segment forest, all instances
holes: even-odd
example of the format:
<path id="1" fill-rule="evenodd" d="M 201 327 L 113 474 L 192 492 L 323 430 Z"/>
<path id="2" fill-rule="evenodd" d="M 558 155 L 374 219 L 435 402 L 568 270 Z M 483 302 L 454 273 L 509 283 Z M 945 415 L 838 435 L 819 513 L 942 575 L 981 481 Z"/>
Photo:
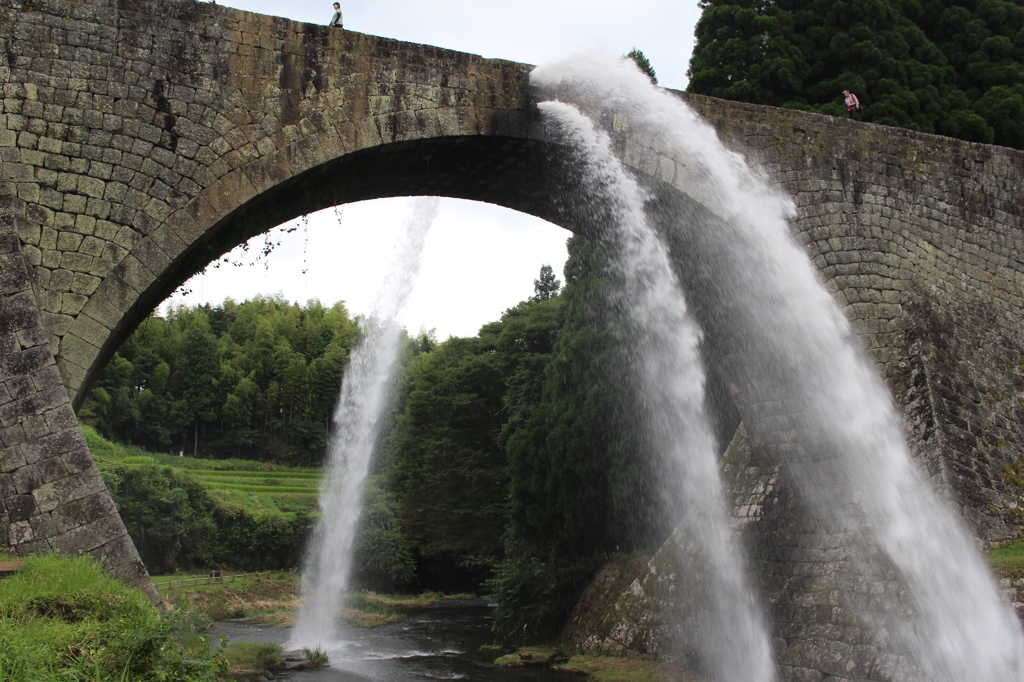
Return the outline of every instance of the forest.
<path id="1" fill-rule="evenodd" d="M 853 90 L 862 104 L 863 120 L 1020 149 L 1024 148 L 1024 6 L 1017 0 L 701 0 L 702 14 L 696 28 L 696 42 L 690 65 L 688 91 L 734 100 L 844 116 L 842 90 Z"/>
<path id="2" fill-rule="evenodd" d="M 386 589 L 470 590 L 497 595 L 496 633 L 509 644 L 553 638 L 595 570 L 613 556 L 654 550 L 669 535 L 671 511 L 658 504 L 657 482 L 644 438 L 642 399 L 630 377 L 629 328 L 606 294 L 615 280 L 600 247 L 573 236 L 562 284 L 549 266 L 542 267 L 531 296 L 481 328 L 475 337 L 437 341 L 429 332 L 407 338 L 368 489 L 354 578 L 362 585 Z M 172 309 L 143 321 L 102 372 L 80 412 L 80 419 L 106 438 L 156 452 L 189 454 L 164 460 L 197 468 L 206 460 L 237 458 L 258 465 L 318 466 L 323 458 L 340 382 L 351 351 L 360 340 L 359 324 L 340 303 L 327 308 L 315 300 L 301 306 L 273 296 L 219 305 Z M 135 542 L 147 541 L 146 562 L 161 569 L 231 563 L 233 550 L 247 566 L 287 565 L 298 560 L 300 537 L 310 524 L 307 513 L 287 514 L 287 522 L 206 500 L 185 470 L 106 466 L 108 483 Z M 292 539 L 289 546 L 272 545 L 277 534 Z M 181 516 L 182 523 L 170 528 L 164 520 Z M 178 507 L 155 508 L 158 500 Z"/>

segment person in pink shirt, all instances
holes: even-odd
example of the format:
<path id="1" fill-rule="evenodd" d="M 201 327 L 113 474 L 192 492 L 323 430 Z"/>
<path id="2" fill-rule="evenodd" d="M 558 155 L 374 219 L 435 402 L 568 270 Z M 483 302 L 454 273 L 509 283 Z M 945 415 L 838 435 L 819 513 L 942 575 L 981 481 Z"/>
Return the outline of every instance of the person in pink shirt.
<path id="1" fill-rule="evenodd" d="M 845 99 L 846 110 L 849 117 L 855 120 L 860 120 L 860 102 L 856 95 L 848 90 L 844 90 L 843 92 Z"/>

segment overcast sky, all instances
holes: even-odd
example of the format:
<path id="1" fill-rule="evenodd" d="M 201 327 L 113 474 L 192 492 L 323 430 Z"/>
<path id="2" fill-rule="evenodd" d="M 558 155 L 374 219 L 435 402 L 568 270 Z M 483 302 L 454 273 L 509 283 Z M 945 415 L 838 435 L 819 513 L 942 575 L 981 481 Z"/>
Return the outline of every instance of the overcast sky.
<path id="1" fill-rule="evenodd" d="M 537 65 L 562 58 L 580 49 L 601 49 L 620 56 L 636 46 L 647 55 L 664 87 L 683 89 L 699 10 L 696 0 L 639 0 L 629 3 L 607 1 L 531 0 L 500 4 L 469 0 L 436 0 L 432 2 L 343 0 L 345 29 Z M 532 284 L 543 264 L 551 264 L 561 278 L 568 232 L 536 218 L 491 205 L 444 199 L 426 244 L 420 277 L 401 322 L 413 333 L 421 329 L 436 329 L 439 338 L 474 335 L 482 324 L 499 318 L 504 310 L 532 294 Z M 256 262 L 254 256 L 231 258 L 253 264 L 242 267 L 224 265 L 193 278 L 186 286 L 192 293 L 173 297 L 174 303 L 218 303 L 228 296 L 240 301 L 258 294 L 280 293 L 299 303 L 315 297 L 328 304 L 343 300 L 354 315 L 368 310 L 390 259 L 395 238 L 409 212 L 409 199 L 400 198 L 351 204 L 309 215 L 307 223 L 287 235 L 275 230 L 271 238 L 282 243 L 266 261 Z M 332 14 L 331 1 L 220 0 L 222 5 L 309 22 L 327 23 Z"/>

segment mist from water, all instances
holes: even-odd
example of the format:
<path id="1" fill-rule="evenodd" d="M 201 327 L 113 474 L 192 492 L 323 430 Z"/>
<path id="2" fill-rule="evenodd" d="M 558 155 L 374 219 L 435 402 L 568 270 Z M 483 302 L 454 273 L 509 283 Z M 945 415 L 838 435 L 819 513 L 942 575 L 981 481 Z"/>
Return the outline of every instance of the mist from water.
<path id="1" fill-rule="evenodd" d="M 658 473 L 664 484 L 677 488 L 684 501 L 687 549 L 677 559 L 691 570 L 699 567 L 706 577 L 707 590 L 701 597 L 699 618 L 703 624 L 699 645 L 701 662 L 717 679 L 769 682 L 775 678 L 770 641 L 746 578 L 741 553 L 730 537 L 729 518 L 718 470 L 717 448 L 704 407 L 704 375 L 699 352 L 701 333 L 688 312 L 686 302 L 672 268 L 668 249 L 648 223 L 644 208 L 646 196 L 612 152 L 609 137 L 570 104 L 545 101 L 538 106 L 546 120 L 579 154 L 583 201 L 599 195 L 607 204 L 602 244 L 623 285 L 615 294 L 614 306 L 625 311 L 629 319 L 628 346 L 642 372 L 639 381 L 652 442 L 662 451 L 656 459 L 670 464 Z"/>
<path id="2" fill-rule="evenodd" d="M 314 532 L 303 567 L 302 584 L 302 602 L 291 644 L 296 647 L 335 647 L 339 638 L 337 620 L 351 571 L 355 540 L 363 504 L 363 486 L 379 434 L 380 422 L 386 408 L 402 335 L 401 329 L 394 321 L 407 302 L 419 270 L 425 237 L 436 217 L 439 201 L 436 197 L 423 197 L 412 200 L 412 209 L 396 246 L 394 259 L 369 314 L 360 320 L 362 339 L 353 350 L 343 378 L 319 494 L 321 515 Z"/>
<path id="3" fill-rule="evenodd" d="M 692 272 L 689 292 L 711 302 L 730 328 L 732 374 L 751 389 L 759 426 L 767 435 L 800 434 L 775 449 L 802 496 L 814 510 L 822 533 L 839 534 L 851 548 L 851 566 L 869 590 L 883 584 L 896 601 L 886 607 L 883 600 L 852 600 L 849 606 L 875 631 L 877 643 L 887 642 L 932 682 L 1009 682 L 1024 679 L 1024 634 L 1014 614 L 1002 603 L 993 579 L 962 523 L 924 482 L 902 437 L 900 414 L 847 319 L 824 287 L 818 272 L 790 234 L 789 221 L 797 215 L 792 202 L 720 142 L 714 130 L 680 99 L 653 86 L 630 62 L 602 54 L 588 53 L 534 70 L 531 82 L 630 136 L 622 155 L 658 179 L 679 188 L 697 203 L 691 212 L 660 222 L 698 252 L 676 254 Z M 897 680 L 916 674 L 899 668 L 891 672 Z"/>

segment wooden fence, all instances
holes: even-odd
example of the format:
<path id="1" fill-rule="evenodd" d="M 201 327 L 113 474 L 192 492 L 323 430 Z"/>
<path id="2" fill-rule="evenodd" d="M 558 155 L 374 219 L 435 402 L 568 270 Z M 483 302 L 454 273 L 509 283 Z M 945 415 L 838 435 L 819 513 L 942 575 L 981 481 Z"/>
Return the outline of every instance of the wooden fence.
<path id="1" fill-rule="evenodd" d="M 154 586 L 158 591 L 163 590 L 169 590 L 177 587 L 209 585 L 235 581 L 240 578 L 270 576 L 270 571 L 252 573 L 234 574 L 223 574 L 218 571 L 212 571 L 209 575 L 161 582 L 153 582 Z"/>
<path id="2" fill-rule="evenodd" d="M 23 567 L 23 562 L 17 561 L 5 562 L 0 560 L 0 579 L 12 575 Z"/>

